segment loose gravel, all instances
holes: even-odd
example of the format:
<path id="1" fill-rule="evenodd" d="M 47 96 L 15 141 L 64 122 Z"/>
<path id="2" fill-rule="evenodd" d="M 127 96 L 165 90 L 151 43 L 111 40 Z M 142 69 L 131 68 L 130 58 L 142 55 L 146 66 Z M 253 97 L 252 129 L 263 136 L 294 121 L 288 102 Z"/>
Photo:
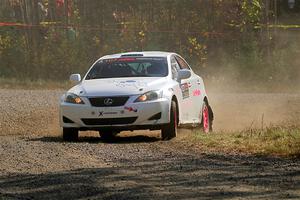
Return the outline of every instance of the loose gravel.
<path id="1" fill-rule="evenodd" d="M 0 89 L 1 94 L 0 99 L 0 108 L 1 112 L 0 119 L 0 135 L 23 134 L 27 135 L 34 134 L 38 134 L 43 135 L 57 133 L 58 127 L 58 112 L 59 98 L 63 93 L 63 91 L 49 90 L 14 90 Z"/>
<path id="2" fill-rule="evenodd" d="M 189 134 L 188 131 L 182 131 L 178 138 L 168 142 L 160 141 L 159 132 L 148 132 L 142 131 L 130 133 L 126 132 L 117 137 L 114 142 L 105 142 L 94 133 L 81 134 L 79 142 L 73 143 L 62 142 L 58 125 L 58 107 L 59 97 L 64 91 L 48 90 L 44 91 L 40 90 L 0 90 L 1 94 L 0 99 L 0 199 L 177 199 L 300 199 L 300 160 L 246 155 L 213 153 L 204 153 L 182 141 L 183 134 Z M 271 96 L 267 94 L 248 100 L 249 96 L 238 96 L 240 108 L 252 113 L 252 107 L 263 108 L 272 97 L 279 102 L 274 106 L 286 105 L 285 102 L 289 102 L 289 106 L 297 113 L 299 99 L 297 95 L 285 95 Z M 211 95 L 216 116 L 222 116 L 221 111 L 231 112 L 223 107 L 234 104 L 232 95 Z M 265 117 L 273 112 L 273 106 L 267 106 Z M 231 120 L 227 117 L 215 120 L 224 123 Z M 241 117 L 244 123 L 252 120 Z M 218 103 L 222 97 L 223 103 Z M 246 102 L 250 102 L 248 109 Z M 285 110 L 281 114 L 285 116 Z M 235 115 L 239 111 L 234 111 Z M 219 124 L 219 129 L 223 128 Z"/>

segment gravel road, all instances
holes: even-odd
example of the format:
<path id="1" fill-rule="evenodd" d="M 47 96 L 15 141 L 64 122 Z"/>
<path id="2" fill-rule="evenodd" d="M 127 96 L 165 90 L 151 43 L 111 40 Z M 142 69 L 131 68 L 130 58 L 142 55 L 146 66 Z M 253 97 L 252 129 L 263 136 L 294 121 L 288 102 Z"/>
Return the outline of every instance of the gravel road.
<path id="1" fill-rule="evenodd" d="M 204 153 L 181 139 L 191 133 L 187 130 L 183 130 L 177 138 L 168 142 L 160 141 L 159 132 L 150 132 L 142 131 L 120 134 L 113 143 L 106 143 L 93 132 L 83 133 L 78 143 L 66 143 L 62 141 L 58 124 L 58 100 L 63 91 L 49 90 L 14 90 L 0 89 L 1 94 L 0 99 L 0 199 L 163 199 L 300 199 L 300 160 L 244 155 L 234 155 L 217 153 Z M 216 117 L 215 130 L 236 130 L 254 126 L 268 125 L 270 123 L 280 123 L 287 120 L 297 120 L 300 115 L 300 94 L 212 94 L 210 98 Z"/>

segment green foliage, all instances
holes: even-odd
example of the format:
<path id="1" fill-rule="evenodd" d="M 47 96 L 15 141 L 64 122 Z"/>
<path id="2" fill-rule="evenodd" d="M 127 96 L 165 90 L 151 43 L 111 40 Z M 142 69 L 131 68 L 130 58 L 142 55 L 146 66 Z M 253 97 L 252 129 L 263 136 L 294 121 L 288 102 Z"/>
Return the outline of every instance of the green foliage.
<path id="1" fill-rule="evenodd" d="M 26 62 L 27 52 L 26 54 L 25 41 L 25 37 L 12 30 L 8 29 L 6 29 L 1 32 L 0 39 L 0 75 L 3 76 L 20 76 L 20 68 L 27 68 Z"/>
<path id="2" fill-rule="evenodd" d="M 243 12 L 242 24 L 249 24 L 254 25 L 260 22 L 262 13 L 262 9 L 261 0 L 253 0 L 251 1 L 247 0 L 243 0 L 241 4 L 242 4 L 241 6 L 242 14 Z"/>

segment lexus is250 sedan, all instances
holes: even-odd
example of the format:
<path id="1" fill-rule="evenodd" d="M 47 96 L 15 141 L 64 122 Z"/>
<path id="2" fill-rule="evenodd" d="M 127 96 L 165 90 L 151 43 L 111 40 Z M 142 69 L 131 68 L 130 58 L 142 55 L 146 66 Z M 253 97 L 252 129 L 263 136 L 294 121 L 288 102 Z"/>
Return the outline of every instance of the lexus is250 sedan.
<path id="1" fill-rule="evenodd" d="M 161 130 L 161 139 L 166 140 L 176 137 L 178 127 L 183 126 L 200 126 L 206 133 L 212 130 L 213 113 L 209 103 L 204 84 L 202 78 L 195 74 L 187 62 L 179 55 L 175 53 L 163 52 L 130 52 L 118 54 L 110 55 L 99 58 L 90 68 L 82 80 L 80 74 L 72 74 L 69 79 L 78 83 L 68 91 L 61 97 L 60 106 L 60 125 L 63 129 L 63 139 L 67 141 L 73 141 L 77 139 L 79 131 L 90 130 L 99 131 L 100 136 L 107 139 L 122 131 L 131 131 L 140 129 Z"/>

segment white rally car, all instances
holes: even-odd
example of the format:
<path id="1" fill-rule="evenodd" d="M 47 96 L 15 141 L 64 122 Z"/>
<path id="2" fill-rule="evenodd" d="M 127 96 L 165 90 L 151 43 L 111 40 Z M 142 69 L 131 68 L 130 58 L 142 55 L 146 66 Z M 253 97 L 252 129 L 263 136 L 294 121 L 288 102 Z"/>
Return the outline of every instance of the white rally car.
<path id="1" fill-rule="evenodd" d="M 99 131 L 101 137 L 105 138 L 109 138 L 121 131 L 142 129 L 161 130 L 161 136 L 163 140 L 167 140 L 176 137 L 178 126 L 188 125 L 197 126 L 201 126 L 204 132 L 212 131 L 213 113 L 209 103 L 202 78 L 196 75 L 184 59 L 176 53 L 160 52 L 131 52 L 100 57 L 91 67 L 82 80 L 80 74 L 72 74 L 69 79 L 78 83 L 61 97 L 60 108 L 60 124 L 63 129 L 63 139 L 67 141 L 73 141 L 78 139 L 78 132 L 84 130 L 94 130 Z"/>

